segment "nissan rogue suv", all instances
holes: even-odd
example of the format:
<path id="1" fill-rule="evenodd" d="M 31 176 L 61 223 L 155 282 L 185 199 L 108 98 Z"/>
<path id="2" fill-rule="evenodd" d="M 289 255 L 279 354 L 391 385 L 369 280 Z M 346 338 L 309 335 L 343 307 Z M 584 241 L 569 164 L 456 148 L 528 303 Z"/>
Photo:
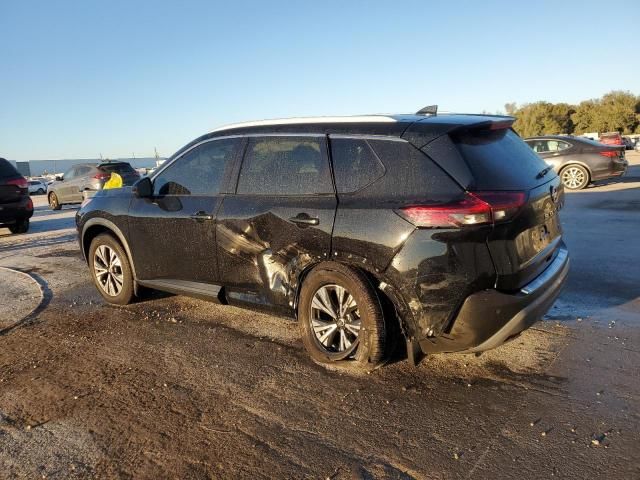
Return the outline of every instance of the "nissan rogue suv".
<path id="1" fill-rule="evenodd" d="M 99 293 L 111 304 L 129 304 L 143 287 L 296 317 L 304 345 L 314 360 L 323 363 L 344 361 L 366 369 L 384 362 L 398 336 L 405 339 L 409 361 L 416 362 L 425 354 L 440 352 L 479 352 L 496 347 L 528 328 L 550 308 L 567 277 L 569 261 L 558 216 L 565 195 L 557 174 L 512 131 L 512 117 L 468 115 L 415 115 L 306 118 L 266 121 L 227 126 L 197 138 L 174 154 L 160 169 L 129 188 L 102 191 L 84 203 L 76 217 L 80 245 Z"/>
<path id="2" fill-rule="evenodd" d="M 3 158 L 0 158 L 0 228 L 7 227 L 11 233 L 26 233 L 29 228 L 29 223 L 34 211 L 33 203 L 29 195 L 27 180 L 20 174 L 10 162 Z"/>

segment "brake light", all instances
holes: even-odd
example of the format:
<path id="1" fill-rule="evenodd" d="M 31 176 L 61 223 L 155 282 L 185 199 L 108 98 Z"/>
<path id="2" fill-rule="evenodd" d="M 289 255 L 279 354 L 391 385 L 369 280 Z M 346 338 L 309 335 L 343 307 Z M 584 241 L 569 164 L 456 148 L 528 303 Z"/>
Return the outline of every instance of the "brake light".
<path id="1" fill-rule="evenodd" d="M 472 194 L 488 204 L 491 208 L 493 221 L 495 222 L 509 219 L 514 216 L 521 207 L 526 203 L 527 195 L 525 192 L 515 192 L 511 191 L 503 192 L 490 192 L 486 191 L 484 192 L 474 192 Z"/>
<path id="2" fill-rule="evenodd" d="M 22 189 L 26 189 L 28 188 L 28 184 L 27 180 L 23 177 L 18 177 L 20 178 L 13 179 L 6 181 L 7 186 L 8 185 L 14 185 Z"/>
<path id="3" fill-rule="evenodd" d="M 600 155 L 611 158 L 618 156 L 618 155 L 617 151 L 602 151 L 601 150 Z"/>
<path id="4" fill-rule="evenodd" d="M 100 180 L 108 180 L 111 176 L 111 174 L 109 173 L 97 173 L 93 178 Z"/>
<path id="5" fill-rule="evenodd" d="M 464 198 L 458 201 L 447 204 L 433 205 L 419 205 L 402 208 L 398 213 L 417 227 L 430 228 L 447 228 L 474 225 L 490 224 L 512 218 L 524 204 L 526 200 L 526 194 L 522 192 L 474 192 L 465 194 Z"/>
<path id="6" fill-rule="evenodd" d="M 32 211 L 33 209 L 33 202 L 31 198 L 32 197 L 29 197 L 27 202 L 27 206 L 26 209 Z"/>

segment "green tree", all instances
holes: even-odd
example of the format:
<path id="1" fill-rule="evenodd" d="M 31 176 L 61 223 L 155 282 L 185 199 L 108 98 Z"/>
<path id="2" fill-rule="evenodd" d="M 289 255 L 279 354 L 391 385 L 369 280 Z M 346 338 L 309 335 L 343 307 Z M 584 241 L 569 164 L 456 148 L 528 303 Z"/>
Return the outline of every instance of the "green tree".
<path id="1" fill-rule="evenodd" d="M 521 136 L 526 137 L 548 134 L 568 134 L 572 133 L 574 128 L 571 116 L 575 111 L 575 107 L 564 103 L 555 104 L 540 101 L 530 104 L 525 104 L 514 112 L 516 119 L 514 124 L 514 128 Z"/>
<path id="2" fill-rule="evenodd" d="M 606 94 L 600 99 L 583 101 L 577 108 L 572 117 L 575 126 L 576 133 L 581 133 L 595 131 L 600 132 L 617 131 L 624 134 L 632 133 L 640 127 L 640 97 L 624 91 L 613 91 Z"/>

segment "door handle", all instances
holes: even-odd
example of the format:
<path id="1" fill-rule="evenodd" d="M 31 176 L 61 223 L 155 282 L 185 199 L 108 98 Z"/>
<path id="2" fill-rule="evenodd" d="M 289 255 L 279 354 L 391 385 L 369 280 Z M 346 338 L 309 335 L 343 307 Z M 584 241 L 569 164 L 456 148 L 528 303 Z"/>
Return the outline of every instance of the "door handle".
<path id="1" fill-rule="evenodd" d="M 301 213 L 294 217 L 289 218 L 288 220 L 301 226 L 316 226 L 320 223 L 318 217 L 312 217 L 305 213 Z"/>
<path id="2" fill-rule="evenodd" d="M 199 211 L 189 216 L 192 219 L 198 221 L 208 221 L 213 220 L 213 215 L 207 214 L 207 213 L 203 211 Z"/>

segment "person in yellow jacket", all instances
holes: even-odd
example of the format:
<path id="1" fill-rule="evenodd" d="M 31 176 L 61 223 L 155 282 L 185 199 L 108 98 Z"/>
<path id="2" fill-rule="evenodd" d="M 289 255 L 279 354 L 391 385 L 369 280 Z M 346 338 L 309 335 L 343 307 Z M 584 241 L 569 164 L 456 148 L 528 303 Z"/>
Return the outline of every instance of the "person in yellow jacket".
<path id="1" fill-rule="evenodd" d="M 109 189 L 122 188 L 123 184 L 123 182 L 122 177 L 118 174 L 114 172 L 113 172 L 110 177 L 108 181 L 104 184 L 103 189 Z"/>

